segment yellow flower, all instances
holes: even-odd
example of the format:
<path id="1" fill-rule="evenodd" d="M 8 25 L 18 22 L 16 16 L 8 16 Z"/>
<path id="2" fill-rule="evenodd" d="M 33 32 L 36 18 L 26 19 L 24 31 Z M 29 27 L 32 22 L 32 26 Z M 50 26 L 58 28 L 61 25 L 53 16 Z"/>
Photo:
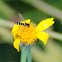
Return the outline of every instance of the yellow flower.
<path id="1" fill-rule="evenodd" d="M 12 30 L 12 33 L 14 40 L 13 46 L 19 51 L 19 44 L 20 42 L 25 43 L 28 45 L 30 44 L 34 44 L 36 39 L 38 38 L 39 39 L 44 42 L 44 46 L 46 44 L 49 37 L 49 34 L 44 32 L 40 32 L 46 29 L 50 26 L 54 24 L 54 23 L 53 19 L 55 18 L 49 18 L 47 19 L 46 19 L 42 21 L 35 27 L 36 26 L 32 23 L 34 22 L 30 22 L 30 19 L 24 21 L 18 22 L 20 24 L 15 24 Z"/>

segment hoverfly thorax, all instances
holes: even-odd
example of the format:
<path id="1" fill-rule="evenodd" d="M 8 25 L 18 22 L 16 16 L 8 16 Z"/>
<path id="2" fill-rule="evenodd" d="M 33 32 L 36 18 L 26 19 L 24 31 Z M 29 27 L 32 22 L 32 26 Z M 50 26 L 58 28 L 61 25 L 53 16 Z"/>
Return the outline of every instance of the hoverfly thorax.
<path id="1" fill-rule="evenodd" d="M 31 25 L 26 23 L 24 24 L 28 27 Z"/>

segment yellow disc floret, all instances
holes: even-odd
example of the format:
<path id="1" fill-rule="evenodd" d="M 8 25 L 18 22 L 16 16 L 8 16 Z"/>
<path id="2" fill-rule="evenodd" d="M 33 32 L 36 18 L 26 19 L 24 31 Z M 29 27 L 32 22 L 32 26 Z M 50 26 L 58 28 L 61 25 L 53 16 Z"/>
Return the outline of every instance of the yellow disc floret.
<path id="1" fill-rule="evenodd" d="M 36 35 L 35 27 L 31 26 L 29 27 L 25 27 L 23 31 L 22 31 L 20 35 L 21 37 L 22 42 L 26 42 L 26 43 L 30 44 L 37 38 Z"/>
<path id="2" fill-rule="evenodd" d="M 16 23 L 13 28 L 12 32 L 14 39 L 15 40 L 19 38 L 21 39 L 21 42 L 29 44 L 34 43 L 34 39 L 35 41 L 37 37 L 36 36 L 36 30 L 35 32 L 36 26 L 35 28 L 32 22 L 29 27 L 20 25 L 16 25 Z"/>

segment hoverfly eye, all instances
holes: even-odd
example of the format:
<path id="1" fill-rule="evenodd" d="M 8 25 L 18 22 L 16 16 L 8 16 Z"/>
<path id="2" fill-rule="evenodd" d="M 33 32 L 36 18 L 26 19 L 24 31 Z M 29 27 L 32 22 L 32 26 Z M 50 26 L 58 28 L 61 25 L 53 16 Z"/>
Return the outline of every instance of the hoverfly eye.
<path id="1" fill-rule="evenodd" d="M 21 24 L 22 26 L 22 23 Z"/>

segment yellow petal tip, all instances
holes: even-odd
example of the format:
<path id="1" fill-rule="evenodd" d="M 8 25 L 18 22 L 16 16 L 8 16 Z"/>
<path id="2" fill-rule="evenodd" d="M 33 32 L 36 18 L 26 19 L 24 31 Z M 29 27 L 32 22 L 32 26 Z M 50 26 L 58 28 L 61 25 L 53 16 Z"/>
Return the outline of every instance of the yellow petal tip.
<path id="1" fill-rule="evenodd" d="M 51 19 L 52 20 L 54 20 L 53 16 Z"/>

